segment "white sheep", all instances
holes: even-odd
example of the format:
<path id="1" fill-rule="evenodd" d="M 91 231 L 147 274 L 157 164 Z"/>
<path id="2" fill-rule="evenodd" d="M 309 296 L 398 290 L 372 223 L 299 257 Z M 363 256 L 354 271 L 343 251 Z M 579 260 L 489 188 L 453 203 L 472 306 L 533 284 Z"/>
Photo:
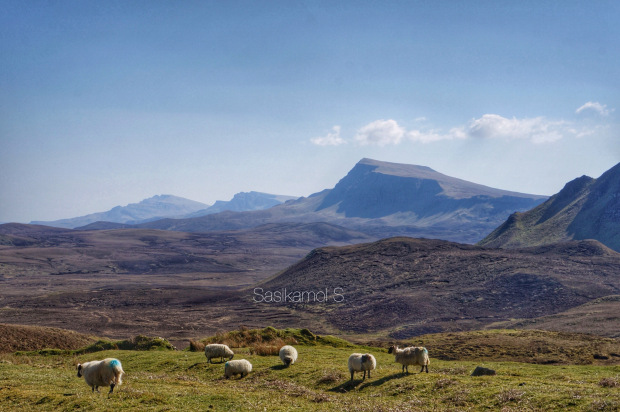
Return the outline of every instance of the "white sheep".
<path id="1" fill-rule="evenodd" d="M 237 374 L 240 374 L 242 378 L 252 371 L 252 365 L 249 361 L 244 359 L 236 360 L 226 361 L 225 366 L 224 377 L 227 379 Z"/>
<path id="2" fill-rule="evenodd" d="M 205 346 L 205 355 L 208 359 L 208 363 L 212 363 L 211 360 L 213 358 L 218 358 L 219 356 L 221 363 L 225 357 L 229 360 L 233 359 L 234 353 L 227 345 L 221 344 L 210 344 Z"/>
<path id="3" fill-rule="evenodd" d="M 294 347 L 289 345 L 286 345 L 281 348 L 279 352 L 279 356 L 282 361 L 287 367 L 293 364 L 294 364 L 297 359 L 298 355 L 297 351 Z"/>
<path id="4" fill-rule="evenodd" d="M 396 362 L 402 364 L 402 372 L 408 374 L 408 365 L 420 365 L 422 368 L 420 372 L 423 372 L 426 368 L 426 373 L 428 373 L 428 366 L 430 362 L 427 349 L 423 347 L 408 347 L 403 349 L 399 349 L 398 346 L 391 346 L 388 351 L 389 354 L 394 354 Z"/>
<path id="5" fill-rule="evenodd" d="M 363 381 L 366 377 L 366 372 L 368 372 L 368 378 L 370 378 L 370 371 L 376 369 L 376 360 L 374 356 L 369 354 L 352 353 L 348 360 L 348 367 L 351 374 L 351 382 L 354 376 L 354 372 L 364 372 Z"/>
<path id="6" fill-rule="evenodd" d="M 107 358 L 100 361 L 92 361 L 77 365 L 77 377 L 79 378 L 83 376 L 87 384 L 92 387 L 92 391 L 99 390 L 98 386 L 110 386 L 109 395 L 113 392 L 114 386 L 122 384 L 122 376 L 124 373 L 122 366 L 119 360 L 112 358 Z"/>

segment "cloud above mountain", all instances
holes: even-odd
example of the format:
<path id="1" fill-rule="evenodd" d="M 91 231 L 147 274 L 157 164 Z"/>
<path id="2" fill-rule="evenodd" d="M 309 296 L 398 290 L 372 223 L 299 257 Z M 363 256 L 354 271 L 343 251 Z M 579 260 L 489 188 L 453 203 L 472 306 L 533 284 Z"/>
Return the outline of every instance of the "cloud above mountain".
<path id="1" fill-rule="evenodd" d="M 377 120 L 359 129 L 354 139 L 359 145 L 372 145 L 383 146 L 393 144 L 399 144 L 402 140 L 406 132 L 395 120 L 390 119 L 388 120 Z"/>
<path id="2" fill-rule="evenodd" d="M 346 143 L 344 139 L 340 137 L 340 131 L 341 127 L 338 125 L 332 126 L 332 131 L 325 136 L 312 138 L 311 141 L 313 144 L 321 146 L 337 146 Z"/>
<path id="3" fill-rule="evenodd" d="M 393 119 L 384 119 L 376 120 L 358 129 L 353 138 L 348 140 L 341 136 L 341 126 L 334 126 L 331 132 L 325 136 L 311 139 L 312 143 L 322 146 L 336 146 L 350 142 L 362 146 L 372 145 L 381 147 L 391 145 L 398 145 L 405 142 L 429 143 L 448 140 L 483 139 L 520 140 L 529 141 L 535 144 L 552 143 L 567 137 L 581 137 L 594 134 L 601 126 L 560 119 L 552 119 L 542 116 L 526 118 L 509 118 L 496 114 L 485 114 L 480 117 L 472 119 L 468 123 L 450 128 L 446 131 L 439 128 L 413 128 L 408 130 Z M 588 102 L 577 109 L 575 113 L 592 112 L 607 116 L 615 110 L 597 102 Z M 421 119 L 425 122 L 426 118 L 417 118 L 416 123 Z"/>

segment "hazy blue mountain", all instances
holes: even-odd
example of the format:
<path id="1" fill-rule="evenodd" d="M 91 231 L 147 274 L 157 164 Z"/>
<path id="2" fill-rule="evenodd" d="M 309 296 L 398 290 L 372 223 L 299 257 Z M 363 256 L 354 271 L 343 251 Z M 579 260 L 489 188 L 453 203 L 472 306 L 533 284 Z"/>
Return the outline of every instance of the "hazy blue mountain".
<path id="1" fill-rule="evenodd" d="M 30 223 L 65 228 L 75 228 L 85 226 L 95 222 L 107 222 L 127 224 L 136 224 L 159 219 L 173 217 L 181 217 L 198 210 L 204 209 L 209 205 L 180 197 L 169 195 L 157 195 L 137 203 L 128 204 L 127 206 L 117 206 L 108 211 L 90 214 L 84 216 L 53 221 L 34 221 Z"/>
<path id="2" fill-rule="evenodd" d="M 373 218 L 381 218 L 404 213 L 419 221 L 429 218 L 451 215 L 456 218 L 466 212 L 475 218 L 491 218 L 518 210 L 527 209 L 543 201 L 546 197 L 507 191 L 488 187 L 463 180 L 447 176 L 423 166 L 410 165 L 381 162 L 369 159 L 363 159 L 328 193 L 316 211 L 335 206 L 337 213 L 343 213 L 346 217 Z"/>
<path id="3" fill-rule="evenodd" d="M 252 191 L 250 192 L 242 192 L 235 194 L 233 198 L 229 201 L 216 201 L 215 204 L 210 207 L 198 211 L 186 216 L 188 218 L 202 216 L 209 214 L 213 214 L 225 211 L 235 211 L 240 212 L 245 211 L 264 210 L 283 203 L 297 198 L 293 196 L 279 195 Z"/>
<path id="4" fill-rule="evenodd" d="M 236 212 L 228 211 L 190 219 L 169 219 L 145 224 L 140 226 L 160 229 L 190 231 L 230 230 L 247 228 L 269 223 L 284 222 L 327 222 L 367 233 L 376 237 L 386 237 L 400 235 L 437 238 L 472 243 L 480 240 L 515 211 L 525 211 L 543 202 L 548 197 L 500 190 L 447 176 L 423 166 L 382 162 L 370 159 L 362 159 L 335 187 L 263 210 L 247 212 Z"/>
<path id="5" fill-rule="evenodd" d="M 620 251 L 620 162 L 597 179 L 583 176 L 567 183 L 561 191 L 537 207 L 524 213 L 514 213 L 500 226 L 479 243 L 485 246 L 511 248 L 543 245 L 570 240 L 595 239 L 616 251 Z"/>

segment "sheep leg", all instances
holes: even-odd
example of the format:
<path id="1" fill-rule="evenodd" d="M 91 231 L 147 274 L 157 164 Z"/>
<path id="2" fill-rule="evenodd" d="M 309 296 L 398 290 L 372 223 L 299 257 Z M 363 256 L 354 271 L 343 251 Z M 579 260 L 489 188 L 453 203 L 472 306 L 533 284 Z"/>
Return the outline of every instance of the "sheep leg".
<path id="1" fill-rule="evenodd" d="M 425 365 L 426 371 L 427 374 L 428 372 L 428 365 Z"/>
<path id="2" fill-rule="evenodd" d="M 110 389 L 109 394 L 110 394 L 112 393 L 115 386 L 115 384 L 113 383 L 110 384 Z"/>
<path id="3" fill-rule="evenodd" d="M 370 370 L 368 370 L 368 371 L 368 376 L 369 380 L 371 377 L 370 373 L 371 374 Z"/>
<path id="4" fill-rule="evenodd" d="M 354 371 L 349 372 L 351 373 L 351 381 L 353 381 L 354 375 Z"/>

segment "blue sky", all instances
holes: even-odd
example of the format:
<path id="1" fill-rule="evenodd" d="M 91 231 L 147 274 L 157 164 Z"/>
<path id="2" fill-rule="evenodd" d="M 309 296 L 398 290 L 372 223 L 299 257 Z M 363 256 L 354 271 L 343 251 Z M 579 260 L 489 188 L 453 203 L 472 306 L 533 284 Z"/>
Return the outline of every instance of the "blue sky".
<path id="1" fill-rule="evenodd" d="M 172 194 L 207 203 L 229 199 L 237 192 L 254 190 L 278 194 L 305 196 L 333 186 L 362 158 L 425 165 L 446 174 L 503 189 L 550 195 L 560 190 L 566 182 L 584 174 L 596 177 L 620 161 L 620 4 L 616 1 L 357 1 L 353 2 L 279 1 L 4 1 L 0 1 L 0 221 L 48 220 L 73 217 L 139 201 L 157 194 Z"/>

